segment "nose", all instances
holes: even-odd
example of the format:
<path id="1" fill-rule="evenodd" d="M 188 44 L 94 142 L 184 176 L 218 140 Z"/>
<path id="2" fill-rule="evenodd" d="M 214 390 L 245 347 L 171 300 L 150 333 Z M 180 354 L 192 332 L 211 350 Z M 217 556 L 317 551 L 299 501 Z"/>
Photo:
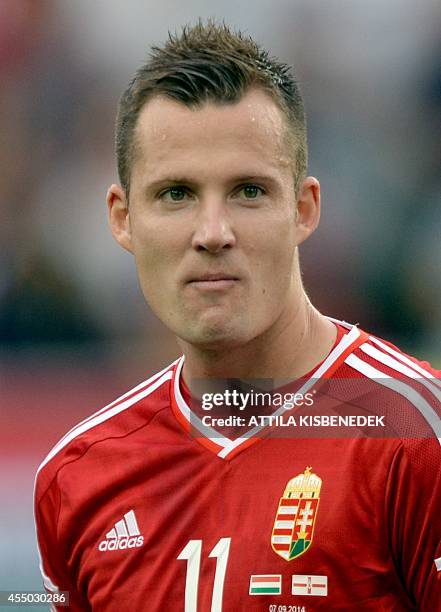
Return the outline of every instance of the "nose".
<path id="1" fill-rule="evenodd" d="M 211 201 L 201 202 L 198 216 L 197 216 L 195 230 L 192 239 L 192 247 L 199 251 L 207 251 L 211 253 L 216 253 L 220 252 L 225 248 L 231 248 L 236 244 L 236 240 L 225 203 L 221 201 L 209 200 Z"/>

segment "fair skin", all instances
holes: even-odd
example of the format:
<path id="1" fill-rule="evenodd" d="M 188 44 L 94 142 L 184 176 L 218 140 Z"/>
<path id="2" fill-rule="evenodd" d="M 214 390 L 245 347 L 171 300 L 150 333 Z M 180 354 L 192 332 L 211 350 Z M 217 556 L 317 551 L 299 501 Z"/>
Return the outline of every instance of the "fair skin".
<path id="1" fill-rule="evenodd" d="M 186 356 L 183 375 L 188 384 L 193 377 L 296 378 L 308 372 L 327 355 L 335 340 L 336 328 L 312 306 L 303 289 L 298 261 L 298 247 L 316 229 L 320 215 L 320 185 L 314 177 L 305 177 L 295 197 L 292 165 L 283 114 L 267 93 L 254 89 L 247 92 L 238 103 L 222 105 L 207 103 L 194 110 L 168 98 L 157 96 L 145 105 L 139 116 L 136 132 L 137 151 L 132 167 L 129 203 L 121 186 L 111 185 L 107 197 L 111 230 L 118 243 L 134 255 L 142 292 L 153 311 L 176 336 Z"/>

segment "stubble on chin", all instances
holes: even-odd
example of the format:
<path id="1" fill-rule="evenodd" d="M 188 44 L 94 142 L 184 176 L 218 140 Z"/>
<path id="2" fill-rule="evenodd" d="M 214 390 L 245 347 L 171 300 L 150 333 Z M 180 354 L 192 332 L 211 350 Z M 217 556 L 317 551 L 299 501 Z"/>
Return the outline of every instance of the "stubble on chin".
<path id="1" fill-rule="evenodd" d="M 238 329 L 231 317 L 220 320 L 206 320 L 200 319 L 184 325 L 182 334 L 177 334 L 178 338 L 185 342 L 201 349 L 214 350 L 223 350 L 237 346 L 243 343 L 243 330 Z"/>

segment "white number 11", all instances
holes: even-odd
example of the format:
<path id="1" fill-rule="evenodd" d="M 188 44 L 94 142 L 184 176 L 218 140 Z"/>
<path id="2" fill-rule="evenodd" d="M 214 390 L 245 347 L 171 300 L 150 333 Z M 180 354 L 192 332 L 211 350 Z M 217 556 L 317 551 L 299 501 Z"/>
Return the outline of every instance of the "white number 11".
<path id="1" fill-rule="evenodd" d="M 197 612 L 198 583 L 199 579 L 202 544 L 202 540 L 190 540 L 179 554 L 177 559 L 182 560 L 187 560 L 187 568 L 185 592 L 185 612 Z M 221 538 L 209 554 L 209 558 L 217 558 L 212 598 L 211 612 L 222 612 L 222 602 L 223 590 L 231 538 Z"/>

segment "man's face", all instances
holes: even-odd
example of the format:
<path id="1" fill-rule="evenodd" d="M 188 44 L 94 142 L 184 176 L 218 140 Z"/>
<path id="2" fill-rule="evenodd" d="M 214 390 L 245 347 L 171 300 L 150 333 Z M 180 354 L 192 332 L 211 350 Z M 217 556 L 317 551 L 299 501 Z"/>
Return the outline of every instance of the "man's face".
<path id="1" fill-rule="evenodd" d="M 111 225 L 117 240 L 134 254 L 142 291 L 153 311 L 178 337 L 192 344 L 209 348 L 235 346 L 246 343 L 270 329 L 282 317 L 290 317 L 296 309 L 295 293 L 298 289 L 293 271 L 296 246 L 306 237 L 296 222 L 296 205 L 292 165 L 282 113 L 268 95 L 259 90 L 250 90 L 238 103 L 222 105 L 208 103 L 195 110 L 164 97 L 156 97 L 147 103 L 140 114 L 136 130 L 136 152 L 131 175 L 130 200 L 127 210 L 123 213 L 124 197 L 119 213 L 111 214 Z M 114 200 L 110 195 L 109 208 Z"/>

